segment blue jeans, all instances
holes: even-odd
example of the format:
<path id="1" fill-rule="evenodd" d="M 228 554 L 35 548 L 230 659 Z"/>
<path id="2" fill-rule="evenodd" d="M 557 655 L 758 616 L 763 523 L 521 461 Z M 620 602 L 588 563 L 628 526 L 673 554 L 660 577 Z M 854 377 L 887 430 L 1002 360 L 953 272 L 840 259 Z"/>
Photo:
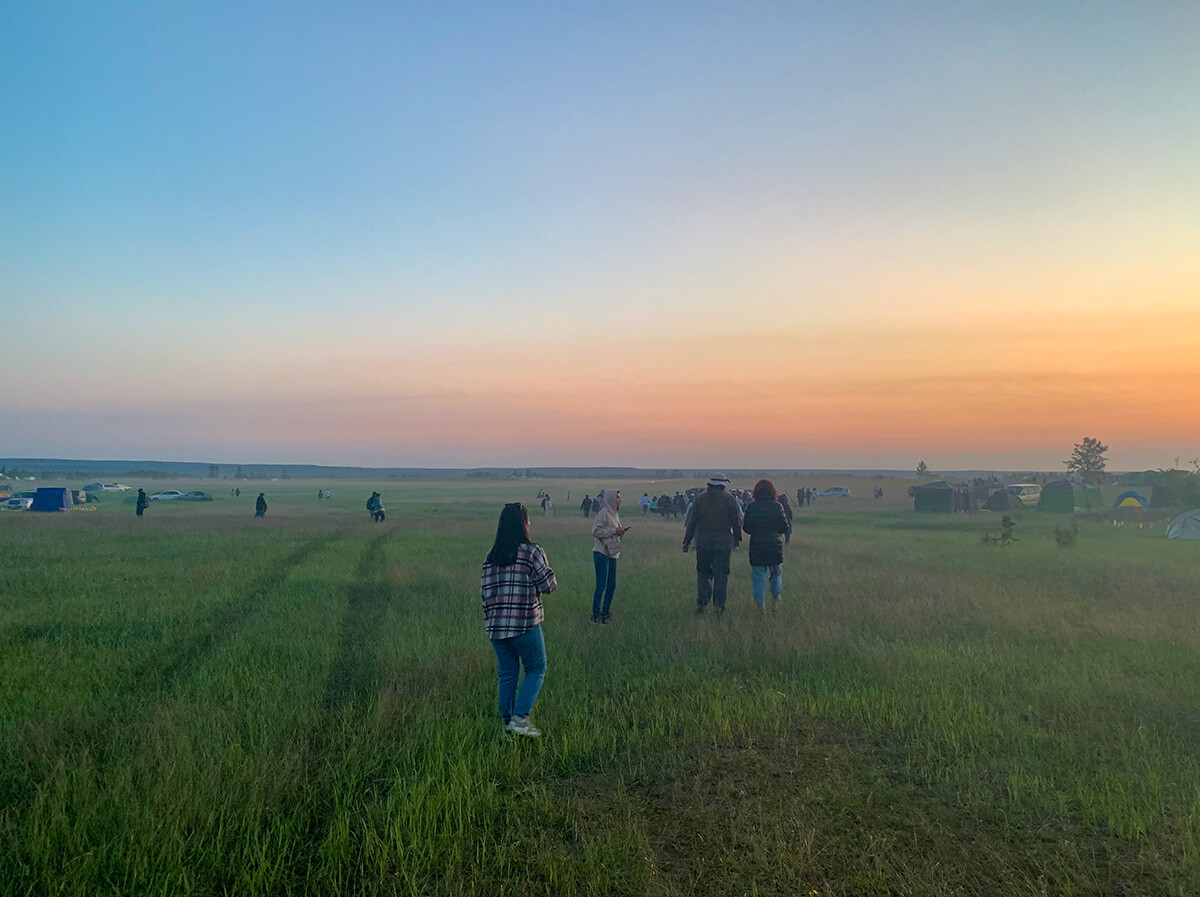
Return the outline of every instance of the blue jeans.
<path id="1" fill-rule="evenodd" d="M 518 636 L 491 640 L 498 661 L 498 689 L 500 717 L 506 726 L 513 716 L 528 717 L 536 700 L 543 683 L 547 668 L 547 658 L 541 625 Z M 518 694 L 517 683 L 521 665 L 526 672 Z"/>
<path id="2" fill-rule="evenodd" d="M 754 599 L 760 607 L 765 607 L 765 595 L 769 576 L 770 584 L 770 590 L 773 598 L 778 598 L 782 590 L 782 565 L 774 565 L 770 566 L 752 566 L 752 592 Z"/>
<path id="3" fill-rule="evenodd" d="M 599 552 L 593 551 L 593 555 L 596 578 L 596 584 L 593 599 L 593 618 L 600 617 L 609 612 L 616 586 L 617 566 L 617 559 L 605 555 Z"/>

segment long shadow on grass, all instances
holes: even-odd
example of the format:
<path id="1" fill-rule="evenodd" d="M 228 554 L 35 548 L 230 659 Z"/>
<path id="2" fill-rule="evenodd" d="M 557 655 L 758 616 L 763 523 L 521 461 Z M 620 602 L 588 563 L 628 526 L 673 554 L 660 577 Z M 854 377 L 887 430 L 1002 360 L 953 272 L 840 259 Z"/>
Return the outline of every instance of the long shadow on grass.
<path id="1" fill-rule="evenodd" d="M 360 558 L 356 574 L 356 581 L 349 594 L 347 611 L 343 622 L 338 653 L 327 677 L 322 706 L 329 710 L 336 710 L 349 702 L 364 699 L 374 689 L 378 688 L 379 680 L 376 655 L 370 646 L 372 637 L 381 624 L 385 609 L 392 596 L 392 587 L 384 575 L 385 563 L 384 544 L 394 535 L 389 531 L 371 541 Z"/>

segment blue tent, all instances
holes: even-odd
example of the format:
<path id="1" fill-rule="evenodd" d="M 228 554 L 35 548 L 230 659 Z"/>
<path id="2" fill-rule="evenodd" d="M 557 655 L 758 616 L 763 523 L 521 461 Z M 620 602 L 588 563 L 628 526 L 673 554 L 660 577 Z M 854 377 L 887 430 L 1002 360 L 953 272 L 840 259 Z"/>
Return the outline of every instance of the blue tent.
<path id="1" fill-rule="evenodd" d="M 1119 495 L 1112 506 L 1113 509 L 1124 508 L 1139 508 L 1145 511 L 1149 506 L 1149 502 L 1145 497 L 1135 490 L 1127 490 Z"/>
<path id="2" fill-rule="evenodd" d="M 63 511 L 70 510 L 73 505 L 71 493 L 69 489 L 57 487 L 38 487 L 29 511 Z"/>

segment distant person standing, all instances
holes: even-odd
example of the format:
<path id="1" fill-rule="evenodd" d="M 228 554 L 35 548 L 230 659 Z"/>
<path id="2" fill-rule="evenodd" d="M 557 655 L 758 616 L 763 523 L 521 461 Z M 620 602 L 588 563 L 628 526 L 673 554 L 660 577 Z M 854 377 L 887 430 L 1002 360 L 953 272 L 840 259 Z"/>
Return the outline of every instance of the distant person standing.
<path id="1" fill-rule="evenodd" d="M 602 494 L 604 501 L 601 511 L 596 515 L 592 531 L 594 539 L 593 554 L 596 581 L 593 599 L 592 623 L 607 624 L 610 620 L 610 610 L 616 586 L 617 562 L 620 555 L 622 539 L 629 529 L 622 526 L 619 514 L 621 500 L 619 490 L 605 490 Z"/>
<path id="2" fill-rule="evenodd" d="M 785 543 L 790 543 L 791 529 L 794 517 L 794 513 L 792 509 L 786 492 L 779 492 L 778 499 L 784 511 L 788 524 L 788 531 L 785 535 L 784 539 Z"/>
<path id="3" fill-rule="evenodd" d="M 371 512 L 373 522 L 383 522 L 386 518 L 386 514 L 379 491 L 373 491 L 366 504 L 366 508 Z"/>
<path id="4" fill-rule="evenodd" d="M 322 500 L 324 496 L 322 490 L 318 488 L 317 496 L 319 500 Z"/>
<path id="5" fill-rule="evenodd" d="M 580 508 L 582 513 L 585 518 L 589 518 L 592 510 L 592 500 L 589 494 L 585 494 L 585 496 L 581 503 Z"/>
<path id="6" fill-rule="evenodd" d="M 501 512 L 494 544 L 483 565 L 481 589 L 485 629 L 497 657 L 499 710 L 502 722 L 508 732 L 525 737 L 538 737 L 542 733 L 530 723 L 530 715 L 544 680 L 547 666 L 545 645 L 541 625 L 545 617 L 541 595 L 553 593 L 557 586 L 555 576 L 542 548 L 529 540 L 529 516 L 524 504 L 517 502 L 505 505 Z M 517 689 L 521 667 L 524 667 L 524 680 Z"/>
<path id="7" fill-rule="evenodd" d="M 711 599 L 718 619 L 724 613 L 731 553 L 741 542 L 742 532 L 737 502 L 727 490 L 730 480 L 722 473 L 714 473 L 708 482 L 706 490 L 695 497 L 685 532 L 682 550 L 687 553 L 694 536 L 696 549 L 697 593 L 696 614 L 702 614 Z"/>
<path id="8" fill-rule="evenodd" d="M 260 492 L 256 500 L 255 509 L 256 507 L 255 518 L 261 518 L 265 517 L 268 507 L 264 492 Z"/>
<path id="9" fill-rule="evenodd" d="M 551 517 L 553 516 L 553 510 L 552 499 L 548 493 L 543 496 L 542 505 L 544 516 Z"/>
<path id="10" fill-rule="evenodd" d="M 644 493 L 642 497 L 638 500 L 638 504 L 641 510 L 641 515 L 646 515 L 648 512 L 650 507 L 651 501 L 647 493 Z"/>
<path id="11" fill-rule="evenodd" d="M 745 533 L 749 535 L 749 557 L 752 573 L 752 594 L 760 612 L 765 613 L 765 597 L 769 580 L 772 602 L 772 612 L 777 611 L 782 589 L 783 541 L 791 530 L 783 505 L 777 500 L 778 494 L 773 483 L 765 478 L 755 484 L 753 491 L 753 500 L 746 508 L 742 525 Z"/>
<path id="12" fill-rule="evenodd" d="M 139 487 L 136 504 L 136 516 L 141 517 L 143 516 L 144 512 L 149 506 L 149 500 L 144 490 Z"/>
<path id="13" fill-rule="evenodd" d="M 234 490 L 234 493 L 235 497 L 240 497 L 240 487 L 239 487 Z"/>
<path id="14" fill-rule="evenodd" d="M 330 499 L 331 495 L 330 491 L 327 487 L 324 491 L 324 495 L 326 500 Z"/>

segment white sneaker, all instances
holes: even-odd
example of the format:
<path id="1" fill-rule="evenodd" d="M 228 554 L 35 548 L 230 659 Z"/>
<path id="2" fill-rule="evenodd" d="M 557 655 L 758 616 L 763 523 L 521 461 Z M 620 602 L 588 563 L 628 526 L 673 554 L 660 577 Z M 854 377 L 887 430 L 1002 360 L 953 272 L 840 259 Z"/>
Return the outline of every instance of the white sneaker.
<path id="1" fill-rule="evenodd" d="M 514 716 L 510 720 L 506 728 L 510 733 L 521 736 L 535 738 L 541 736 L 541 731 L 534 727 L 531 723 L 528 717 L 520 717 Z"/>

